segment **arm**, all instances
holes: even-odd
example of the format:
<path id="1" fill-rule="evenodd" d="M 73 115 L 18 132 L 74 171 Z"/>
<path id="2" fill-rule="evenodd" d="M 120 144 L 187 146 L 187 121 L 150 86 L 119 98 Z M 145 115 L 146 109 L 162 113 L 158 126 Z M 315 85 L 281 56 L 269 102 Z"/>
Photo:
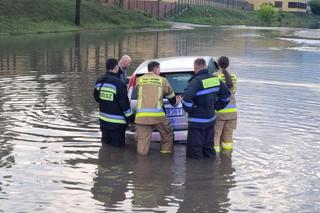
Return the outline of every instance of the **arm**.
<path id="1" fill-rule="evenodd" d="M 100 97 L 99 99 L 101 85 L 103 84 L 99 83 L 98 84 L 98 80 L 95 85 L 95 88 L 93 94 L 94 98 L 96 102 L 100 102 Z"/>
<path id="2" fill-rule="evenodd" d="M 117 97 L 119 105 L 125 117 L 127 122 L 132 123 L 134 121 L 134 117 L 133 112 L 130 106 L 129 98 L 128 98 L 126 86 L 124 84 L 120 84 L 120 85 L 117 92 L 119 92 L 118 93 Z"/>
<path id="3" fill-rule="evenodd" d="M 176 96 L 171 86 L 167 80 L 165 78 L 164 80 L 164 95 L 168 100 L 171 105 L 174 106 L 178 105 L 180 103 L 177 103 Z"/>
<path id="4" fill-rule="evenodd" d="M 194 97 L 196 96 L 196 92 L 197 92 L 200 86 L 200 81 L 197 79 L 193 79 L 184 90 L 184 94 L 182 100 L 183 107 L 186 112 L 191 112 L 194 107 L 196 107 L 193 102 Z"/>
<path id="5" fill-rule="evenodd" d="M 220 82 L 220 89 L 218 94 L 218 98 L 215 104 L 215 109 L 218 111 L 225 108 L 230 101 L 231 93 L 230 91 L 225 84 L 221 81 Z"/>

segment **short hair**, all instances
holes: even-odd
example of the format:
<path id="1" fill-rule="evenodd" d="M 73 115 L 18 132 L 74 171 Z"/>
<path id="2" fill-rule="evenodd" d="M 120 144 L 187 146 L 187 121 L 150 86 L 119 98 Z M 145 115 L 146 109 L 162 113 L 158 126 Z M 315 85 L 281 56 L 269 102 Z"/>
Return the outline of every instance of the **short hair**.
<path id="1" fill-rule="evenodd" d="M 154 70 L 154 68 L 161 66 L 159 65 L 161 64 L 155 61 L 151 61 L 148 65 L 148 71 L 150 72 Z"/>
<path id="2" fill-rule="evenodd" d="M 229 61 L 228 57 L 224 56 L 222 56 L 218 59 L 218 63 L 219 67 L 220 67 L 224 69 L 226 69 L 229 65 Z"/>
<path id="3" fill-rule="evenodd" d="M 132 61 L 132 58 L 128 55 L 123 55 L 120 60 L 121 61 Z"/>
<path id="4" fill-rule="evenodd" d="M 118 64 L 118 60 L 114 58 L 110 58 L 106 60 L 106 69 L 109 70 L 113 70 Z"/>
<path id="5" fill-rule="evenodd" d="M 195 65 L 202 66 L 206 66 L 206 61 L 202 58 L 197 58 L 194 62 Z"/>

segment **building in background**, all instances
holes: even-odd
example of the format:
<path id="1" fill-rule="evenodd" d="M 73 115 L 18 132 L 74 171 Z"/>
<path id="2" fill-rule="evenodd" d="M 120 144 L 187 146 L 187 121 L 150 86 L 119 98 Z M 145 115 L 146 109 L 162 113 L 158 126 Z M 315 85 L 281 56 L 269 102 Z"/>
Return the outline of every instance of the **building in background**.
<path id="1" fill-rule="evenodd" d="M 259 9 L 262 4 L 266 3 L 270 3 L 274 6 L 276 10 L 280 11 L 289 12 L 307 12 L 307 0 L 248 0 L 248 2 L 254 5 L 254 10 L 255 10 Z"/>

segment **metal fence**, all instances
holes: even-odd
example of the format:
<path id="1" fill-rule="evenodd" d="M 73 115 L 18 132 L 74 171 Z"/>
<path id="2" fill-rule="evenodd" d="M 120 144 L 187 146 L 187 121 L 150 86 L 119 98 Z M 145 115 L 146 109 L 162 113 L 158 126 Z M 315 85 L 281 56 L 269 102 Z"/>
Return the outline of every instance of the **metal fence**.
<path id="1" fill-rule="evenodd" d="M 158 0 L 154 1 L 146 0 L 98 0 L 103 3 L 104 3 L 117 5 L 122 8 L 129 10 L 138 11 L 142 11 L 147 13 L 154 17 L 161 19 L 172 17 L 184 11 L 190 6 L 196 5 L 199 6 L 205 6 L 221 8 L 239 9 L 240 10 L 250 11 L 253 10 L 253 5 L 244 0 L 178 0 L 174 2 L 169 2 Z"/>

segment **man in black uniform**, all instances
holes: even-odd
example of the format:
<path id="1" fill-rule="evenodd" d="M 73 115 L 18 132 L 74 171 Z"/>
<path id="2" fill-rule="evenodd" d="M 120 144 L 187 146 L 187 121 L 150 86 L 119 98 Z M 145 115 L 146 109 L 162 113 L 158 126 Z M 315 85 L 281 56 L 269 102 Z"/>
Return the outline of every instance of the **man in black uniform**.
<path id="1" fill-rule="evenodd" d="M 94 91 L 94 98 L 99 104 L 100 113 L 99 114 L 100 127 L 102 134 L 102 143 L 106 143 L 115 146 L 123 146 L 125 143 L 125 131 L 126 127 L 129 122 L 133 122 L 134 118 L 130 105 L 125 84 L 116 76 L 119 70 L 117 59 L 111 58 L 106 61 L 106 65 L 107 73 L 96 80 L 96 85 Z"/>
<path id="2" fill-rule="evenodd" d="M 213 148 L 213 144 L 215 117 L 215 109 L 218 110 L 222 109 L 229 103 L 231 94 L 225 84 L 216 77 L 210 74 L 206 66 L 206 61 L 202 58 L 197 58 L 194 63 L 194 76 L 189 81 L 189 85 L 185 89 L 182 102 L 185 110 L 188 114 L 188 125 L 187 148 L 187 157 L 199 159 L 204 157 L 213 158 L 215 154 Z"/>

